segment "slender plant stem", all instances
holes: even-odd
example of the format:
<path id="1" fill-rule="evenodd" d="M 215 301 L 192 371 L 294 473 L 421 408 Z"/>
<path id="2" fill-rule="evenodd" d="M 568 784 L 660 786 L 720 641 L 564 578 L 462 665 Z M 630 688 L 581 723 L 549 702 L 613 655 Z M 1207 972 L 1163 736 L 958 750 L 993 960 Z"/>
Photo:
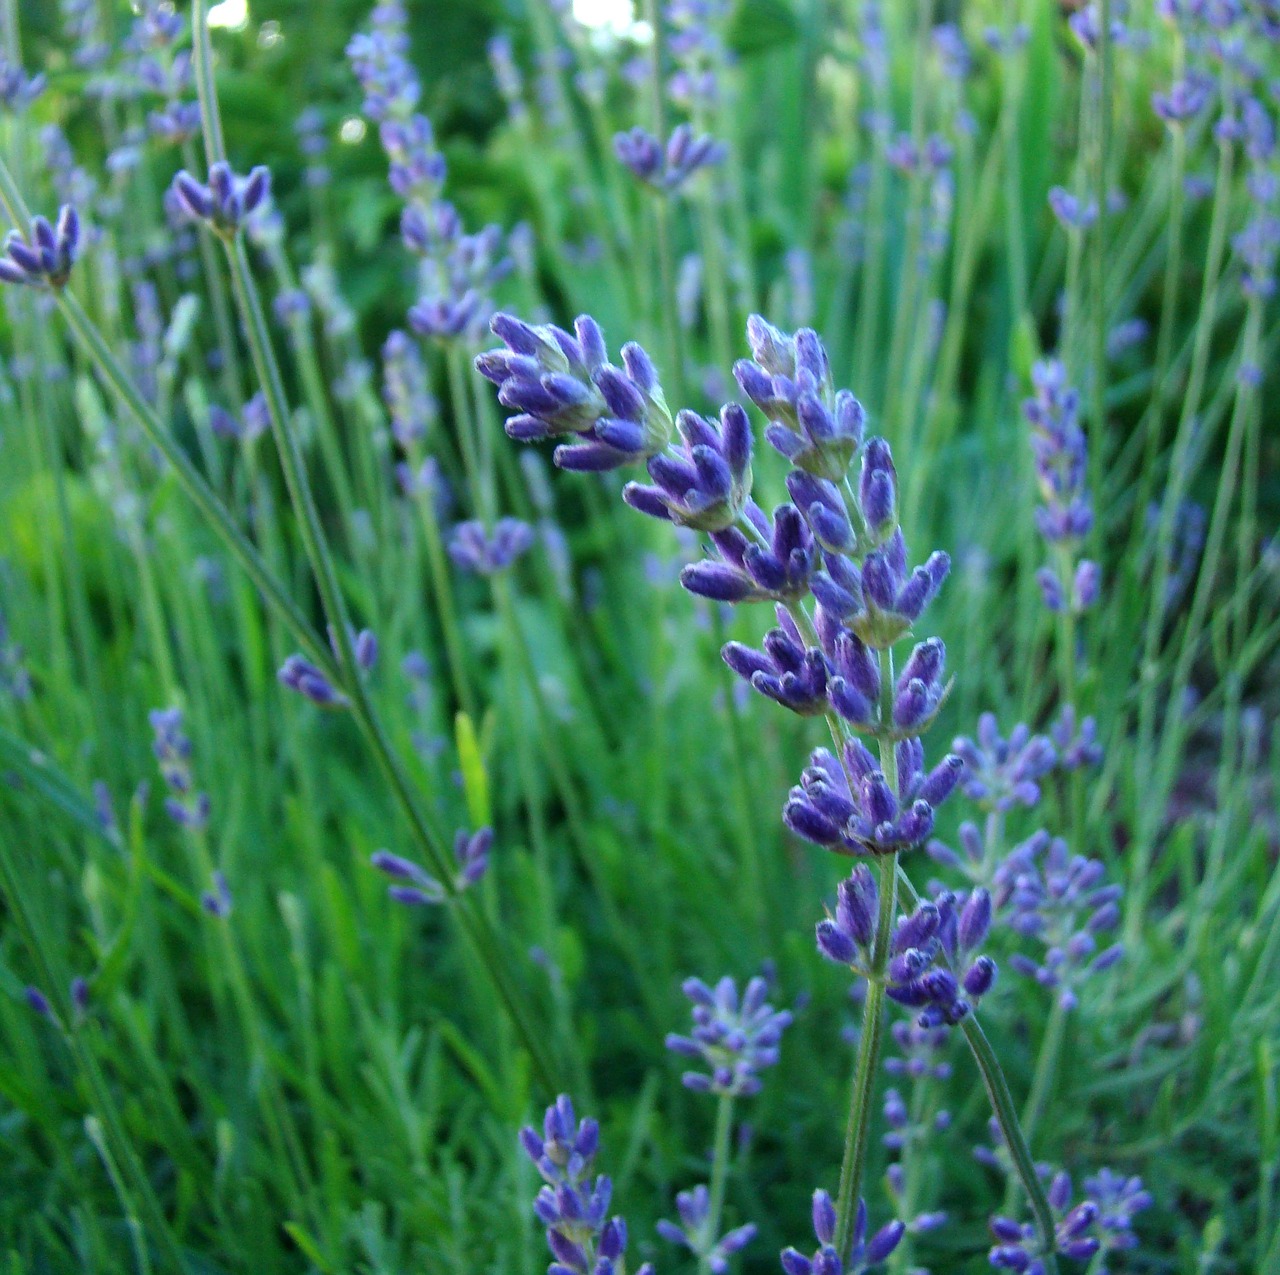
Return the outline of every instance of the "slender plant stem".
<path id="1" fill-rule="evenodd" d="M 1055 997 L 1041 1042 L 1031 1088 L 1021 1116 L 1021 1126 L 1024 1138 L 1030 1145 L 1042 1116 L 1057 1073 L 1068 1015 L 1059 997 Z M 1010 1179 L 1005 1198 L 1006 1211 L 1012 1206 L 1015 1181 Z"/>
<path id="2" fill-rule="evenodd" d="M 1041 1259 L 1047 1275 L 1056 1275 L 1055 1232 L 1052 1212 L 1032 1160 L 1028 1144 L 1022 1132 L 1012 1097 L 998 1059 L 975 1014 L 970 1013 L 961 1022 L 960 1027 L 981 1074 L 996 1119 L 1014 1164 L 1017 1175 L 1029 1199 L 1043 1252 Z"/>
<path id="3" fill-rule="evenodd" d="M 731 1093 L 721 1094 L 718 1102 L 709 1189 L 709 1200 L 706 1224 L 706 1246 L 708 1250 L 718 1241 L 720 1234 L 721 1218 L 730 1157 L 730 1145 L 735 1098 Z M 699 1275 L 711 1275 L 712 1269 L 709 1252 L 705 1252 L 699 1255 Z"/>
<path id="4" fill-rule="evenodd" d="M 847 1261 L 852 1247 L 854 1228 L 872 1122 L 872 1101 L 879 1063 L 883 1030 L 885 988 L 883 969 L 887 961 L 888 941 L 896 904 L 897 855 L 883 856 L 879 865 L 879 907 L 873 951 L 873 977 L 868 982 L 857 1058 L 851 1088 L 849 1113 L 837 1200 L 837 1227 L 835 1246 L 842 1259 Z"/>
<path id="5" fill-rule="evenodd" d="M 1054 1224 L 1052 1212 L 1031 1155 L 1028 1139 L 1024 1135 L 1013 1098 L 997 1056 L 979 1023 L 975 1012 L 970 1012 L 958 1024 L 981 1074 L 994 1115 L 1013 1162 L 1015 1172 L 1028 1197 L 1043 1250 L 1046 1275 L 1058 1275 L 1054 1254 Z M 899 872 L 899 881 L 907 901 L 914 906 L 920 902 L 920 897 L 905 872 Z"/>

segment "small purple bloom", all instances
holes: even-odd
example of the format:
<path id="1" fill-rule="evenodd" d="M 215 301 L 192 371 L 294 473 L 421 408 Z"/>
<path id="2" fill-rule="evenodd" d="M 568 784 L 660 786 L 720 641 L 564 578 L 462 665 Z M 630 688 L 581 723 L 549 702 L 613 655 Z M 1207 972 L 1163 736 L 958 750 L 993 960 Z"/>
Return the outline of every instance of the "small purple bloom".
<path id="1" fill-rule="evenodd" d="M 682 1078 L 686 1087 L 694 1091 L 739 1096 L 757 1093 L 762 1085 L 759 1073 L 778 1062 L 780 1036 L 793 1019 L 790 1011 L 777 1011 L 765 1000 L 769 984 L 759 975 L 748 982 L 740 997 L 735 981 L 727 975 L 712 988 L 697 978 L 686 979 L 682 988 L 692 1004 L 694 1026 L 691 1036 L 667 1035 L 666 1046 L 675 1053 L 701 1062 L 710 1073 L 687 1071 Z"/>

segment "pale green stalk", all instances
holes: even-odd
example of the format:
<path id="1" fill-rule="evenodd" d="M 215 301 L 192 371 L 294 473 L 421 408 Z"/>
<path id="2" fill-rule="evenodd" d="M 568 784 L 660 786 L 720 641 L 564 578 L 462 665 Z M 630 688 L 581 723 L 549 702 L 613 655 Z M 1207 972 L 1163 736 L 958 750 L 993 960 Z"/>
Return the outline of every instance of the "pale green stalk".
<path id="1" fill-rule="evenodd" d="M 733 1110 L 735 1101 L 734 1094 L 724 1093 L 719 1097 L 714 1138 L 709 1193 L 708 1211 L 705 1225 L 708 1248 L 720 1239 L 721 1220 L 730 1155 Z M 699 1255 L 699 1275 L 711 1275 L 712 1269 L 707 1252 Z"/>

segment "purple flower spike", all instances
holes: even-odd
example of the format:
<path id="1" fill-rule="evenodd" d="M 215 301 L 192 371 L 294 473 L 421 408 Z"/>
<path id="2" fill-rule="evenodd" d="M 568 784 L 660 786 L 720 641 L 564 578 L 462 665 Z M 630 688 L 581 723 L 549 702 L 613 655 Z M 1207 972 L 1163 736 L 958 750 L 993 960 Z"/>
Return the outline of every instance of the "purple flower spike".
<path id="1" fill-rule="evenodd" d="M 207 826 L 210 812 L 210 800 L 207 793 L 196 791 L 194 773 L 191 765 L 192 745 L 183 728 L 183 713 L 179 707 L 150 711 L 149 720 L 153 733 L 153 751 L 169 794 L 165 802 L 165 811 L 179 826 L 197 831 Z"/>
<path id="2" fill-rule="evenodd" d="M 484 524 L 476 519 L 460 523 L 455 527 L 448 546 L 449 555 L 460 569 L 482 575 L 492 575 L 508 568 L 533 545 L 535 537 L 532 527 L 519 519 L 507 517 L 498 520 L 491 534 L 486 533 Z"/>
<path id="3" fill-rule="evenodd" d="M 896 793 L 889 787 L 876 761 L 856 739 L 845 745 L 843 767 L 827 749 L 815 750 L 798 786 L 792 788 L 783 813 L 784 823 L 800 836 L 841 854 L 855 855 L 895 853 L 925 841 L 933 827 L 935 803 L 941 803 L 955 786 L 962 763 L 952 755 L 927 774 L 922 768 L 923 751 L 917 740 L 904 741 L 898 745 L 899 785 Z"/>
<path id="4" fill-rule="evenodd" d="M 826 663 L 822 651 L 816 648 L 803 648 L 788 631 L 778 627 L 766 634 L 763 651 L 757 651 L 738 642 L 730 642 L 723 648 L 722 656 L 731 669 L 750 684 L 759 693 L 801 715 L 812 716 L 823 715 L 827 709 Z"/>
<path id="5" fill-rule="evenodd" d="M 1071 855 L 1064 840 L 1041 834 L 1016 847 L 996 871 L 994 899 L 999 906 L 1010 906 L 1009 925 L 1018 933 L 1043 944 L 1044 950 L 1039 960 L 1017 952 L 1010 961 L 1018 972 L 1054 991 L 1065 1010 L 1074 1008 L 1087 978 L 1108 969 L 1122 959 L 1124 949 L 1118 944 L 1099 952 L 1098 936 L 1117 926 L 1122 886 L 1104 884 L 1105 868 L 1100 860 Z"/>
<path id="6" fill-rule="evenodd" d="M 975 738 L 959 737 L 952 744 L 954 751 L 963 758 L 966 768 L 962 785 L 965 796 L 985 810 L 1006 812 L 1016 805 L 1031 807 L 1039 802 L 1041 794 L 1039 780 L 1052 771 L 1057 762 L 1057 754 L 1050 740 L 1042 735 L 1033 735 L 1025 724 L 1016 724 L 1007 739 L 1001 738 L 994 714 L 984 713 L 979 720 Z"/>
<path id="7" fill-rule="evenodd" d="M 230 915 L 234 904 L 227 880 L 221 871 L 214 871 L 212 875 L 212 888 L 201 895 L 201 906 L 210 915 L 219 919 L 224 919 Z"/>
<path id="8" fill-rule="evenodd" d="M 567 1095 L 563 1095 L 546 1111 L 542 1136 L 529 1126 L 521 1130 L 519 1142 L 545 1181 L 534 1202 L 533 1213 L 546 1228 L 547 1244 L 554 1260 L 548 1275 L 609 1275 L 624 1268 L 628 1234 L 624 1218 L 607 1216 L 612 1196 L 612 1181 L 603 1175 L 590 1179 L 599 1144 L 599 1127 L 591 1118 L 576 1124 L 573 1106 Z M 651 1266 L 645 1263 L 635 1275 L 653 1275 Z M 594 1252 L 595 1263 L 588 1262 L 587 1252 Z"/>
<path id="9" fill-rule="evenodd" d="M 657 138 L 638 126 L 629 131 L 616 134 L 613 140 L 615 153 L 620 162 L 640 181 L 659 190 L 674 191 L 680 189 L 697 171 L 720 164 L 727 154 L 727 148 L 709 136 L 697 136 L 686 122 L 673 130 L 664 148 Z"/>
<path id="10" fill-rule="evenodd" d="M 562 468 L 590 472 L 612 470 L 656 456 L 666 448 L 672 433 L 672 419 L 651 363 L 640 346 L 628 345 L 623 350 L 623 369 L 607 364 L 605 345 L 598 325 L 588 315 L 578 318 L 573 335 L 551 325 L 534 327 L 502 312 L 493 318 L 491 328 L 508 348 L 481 354 L 475 361 L 476 370 L 499 387 L 499 402 L 516 413 L 506 424 L 507 435 L 526 442 L 572 435 L 577 441 L 557 448 L 554 461 Z"/>
<path id="11" fill-rule="evenodd" d="M 210 166 L 206 185 L 201 183 L 184 169 L 177 174 L 170 188 L 173 204 L 187 220 L 206 223 L 213 232 L 226 239 L 233 238 L 253 215 L 266 207 L 270 194 L 270 173 L 264 166 L 256 166 L 244 177 L 236 175 L 224 161 Z"/>
<path id="12" fill-rule="evenodd" d="M 828 1192 L 819 1190 L 814 1193 L 813 1214 L 814 1230 L 820 1246 L 810 1259 L 793 1248 L 786 1248 L 779 1257 L 785 1275 L 856 1275 L 886 1260 L 896 1249 L 907 1230 L 901 1221 L 892 1221 L 867 1238 L 867 1213 L 865 1201 L 860 1198 L 857 1203 L 850 1253 L 846 1264 L 834 1246 L 836 1213 Z"/>
<path id="13" fill-rule="evenodd" d="M 829 362 L 821 342 L 812 329 L 801 329 L 789 337 L 755 314 L 748 321 L 748 337 L 755 361 L 740 360 L 733 370 L 741 389 L 770 421 L 765 437 L 795 468 L 834 483 L 842 481 L 863 441 L 866 415 L 860 403 L 847 390 L 835 391 L 831 382 Z"/>
<path id="14" fill-rule="evenodd" d="M 1047 607 L 1055 612 L 1068 609 L 1077 614 L 1096 602 L 1100 586 L 1097 566 L 1076 563 L 1078 548 L 1093 526 L 1093 509 L 1085 483 L 1087 471 L 1087 441 L 1079 423 L 1079 395 L 1066 381 L 1066 371 L 1060 362 L 1054 360 L 1037 363 L 1032 373 L 1035 396 L 1023 402 L 1023 413 L 1032 428 L 1032 443 L 1042 503 L 1036 512 L 1037 528 L 1050 546 L 1060 546 L 1066 549 L 1069 567 L 1044 567 L 1037 575 Z"/>
<path id="15" fill-rule="evenodd" d="M 790 1011 L 778 1011 L 765 1001 L 769 986 L 762 976 L 751 979 L 740 996 L 734 980 L 726 975 L 713 989 L 697 978 L 687 978 L 682 988 L 692 1004 L 693 1028 L 690 1036 L 671 1034 L 666 1037 L 666 1047 L 679 1055 L 700 1061 L 710 1072 L 685 1072 L 681 1081 L 692 1091 L 739 1096 L 757 1093 L 762 1085 L 760 1073 L 778 1062 L 780 1037 L 793 1020 Z"/>
<path id="16" fill-rule="evenodd" d="M 0 281 L 33 287 L 59 290 L 67 284 L 79 250 L 81 231 L 79 216 L 73 204 L 66 204 L 61 207 L 55 228 L 42 216 L 33 217 L 27 238 L 16 230 L 10 232 L 4 243 L 4 255 L 0 257 Z"/>
<path id="17" fill-rule="evenodd" d="M 649 459 L 648 469 L 655 486 L 630 483 L 623 489 L 623 500 L 640 511 L 703 531 L 722 531 L 734 525 L 742 515 L 751 487 L 751 427 L 745 412 L 735 403 L 722 408 L 719 426 L 691 411 L 680 411 L 675 424 L 683 444 L 681 453 L 664 452 Z M 642 429 L 635 425 L 636 452 L 645 446 Z M 633 393 L 632 384 L 615 369 L 607 369 Z"/>
<path id="18" fill-rule="evenodd" d="M 348 707 L 348 698 L 334 686 L 320 669 L 304 657 L 295 653 L 288 657 L 278 673 L 278 679 L 282 685 L 296 692 L 321 708 L 338 709 Z"/>
<path id="19" fill-rule="evenodd" d="M 663 1219 L 658 1221 L 655 1228 L 660 1236 L 669 1242 L 687 1248 L 693 1252 L 713 1275 L 725 1275 L 729 1268 L 729 1257 L 746 1246 L 755 1235 L 757 1227 L 749 1223 L 734 1229 L 719 1237 L 715 1236 L 711 1229 L 709 1190 L 704 1184 L 680 1193 L 675 1198 L 680 1218 L 679 1224 Z"/>

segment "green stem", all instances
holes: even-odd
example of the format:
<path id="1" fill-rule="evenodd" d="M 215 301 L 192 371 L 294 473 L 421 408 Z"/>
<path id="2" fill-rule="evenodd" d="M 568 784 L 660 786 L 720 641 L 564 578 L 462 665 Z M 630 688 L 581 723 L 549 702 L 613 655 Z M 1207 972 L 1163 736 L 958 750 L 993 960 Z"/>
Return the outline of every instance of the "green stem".
<path id="1" fill-rule="evenodd" d="M 1055 1249 L 1055 1230 L 1052 1212 L 1040 1181 L 1026 1140 L 1021 1129 L 1011 1093 L 997 1057 L 975 1015 L 971 1013 L 961 1021 L 960 1027 L 981 1074 L 996 1119 L 1020 1181 L 1029 1198 L 1043 1254 L 1041 1258 L 1047 1275 L 1057 1275 Z"/>
<path id="2" fill-rule="evenodd" d="M 713 1148 L 713 1155 L 709 1189 L 709 1204 L 706 1225 L 705 1249 L 710 1250 L 720 1238 L 721 1219 L 730 1155 L 730 1142 L 732 1127 L 732 1118 L 735 1099 L 733 1093 L 724 1093 L 719 1098 Z M 712 1269 L 708 1251 L 699 1255 L 699 1275 L 711 1275 Z"/>
<path id="3" fill-rule="evenodd" d="M 1108 325 L 1108 308 L 1106 303 L 1107 187 L 1111 142 L 1111 96 L 1112 74 L 1111 0 L 1100 0 L 1099 9 L 1100 26 L 1097 51 L 1098 87 L 1095 103 L 1096 162 L 1094 180 L 1098 212 L 1091 244 L 1091 288 L 1093 312 L 1092 344 L 1091 413 L 1094 434 L 1090 450 L 1090 474 L 1093 490 L 1100 490 L 1104 466 L 1108 458 L 1105 452 L 1105 396 L 1107 365 L 1106 344 Z"/>
<path id="4" fill-rule="evenodd" d="M 1043 1113 L 1056 1076 L 1064 1038 L 1067 1015 L 1060 998 L 1055 998 L 1041 1042 L 1031 1089 L 1022 1113 L 1021 1126 L 1024 1138 L 1030 1143 Z M 1011 1178 L 1005 1199 L 1006 1212 L 1012 1205 L 1014 1184 Z"/>
<path id="5" fill-rule="evenodd" d="M 851 1086 L 850 1106 L 836 1207 L 837 1223 L 835 1246 L 842 1259 L 847 1261 L 852 1248 L 854 1227 L 872 1121 L 872 1102 L 879 1063 L 883 1031 L 885 988 L 883 973 L 887 960 L 890 932 L 895 911 L 898 855 L 883 856 L 879 865 L 879 907 L 872 957 L 872 977 L 868 982 L 858 1053 Z"/>

